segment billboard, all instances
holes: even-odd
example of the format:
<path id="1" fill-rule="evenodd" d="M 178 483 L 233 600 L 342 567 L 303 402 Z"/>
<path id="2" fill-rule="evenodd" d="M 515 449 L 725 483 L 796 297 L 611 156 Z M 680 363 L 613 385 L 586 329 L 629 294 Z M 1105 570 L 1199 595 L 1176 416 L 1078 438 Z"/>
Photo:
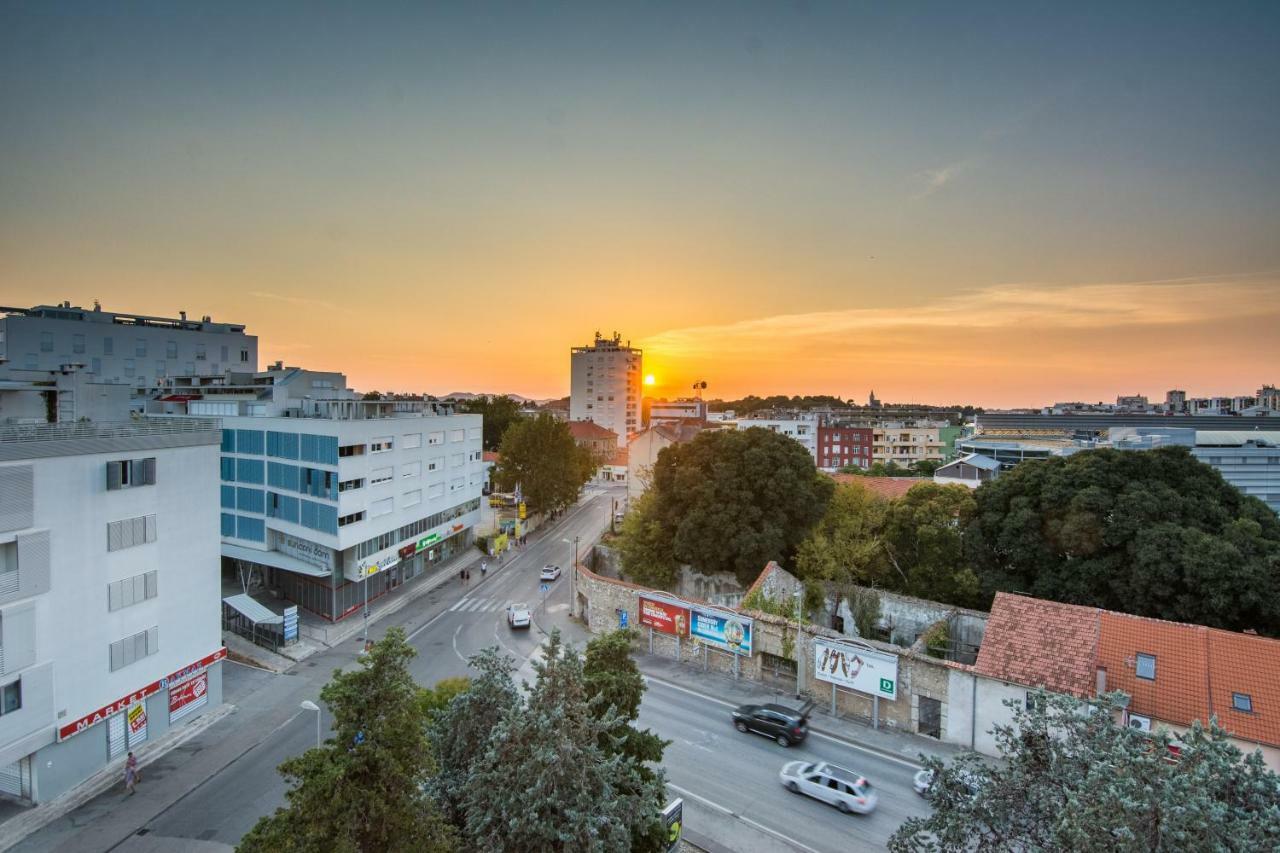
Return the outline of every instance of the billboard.
<path id="1" fill-rule="evenodd" d="M 690 616 L 689 609 L 676 603 L 654 599 L 641 595 L 639 599 L 639 623 L 662 633 L 678 636 L 687 636 L 689 632 Z"/>
<path id="2" fill-rule="evenodd" d="M 892 700 L 897 698 L 897 656 L 851 645 L 815 638 L 813 642 L 814 652 L 814 672 L 817 679 L 856 691 Z"/>
<path id="3" fill-rule="evenodd" d="M 750 618 L 728 611 L 711 610 L 693 605 L 690 609 L 690 624 L 689 633 L 707 645 L 737 654 L 750 656 L 752 652 L 752 632 L 753 622 Z"/>

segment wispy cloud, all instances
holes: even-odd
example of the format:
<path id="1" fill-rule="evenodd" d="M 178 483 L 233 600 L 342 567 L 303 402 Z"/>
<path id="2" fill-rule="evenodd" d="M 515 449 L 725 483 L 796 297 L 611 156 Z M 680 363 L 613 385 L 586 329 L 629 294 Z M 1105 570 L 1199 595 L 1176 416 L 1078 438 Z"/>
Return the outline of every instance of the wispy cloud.
<path id="1" fill-rule="evenodd" d="M 977 164 L 973 158 L 968 158 L 945 165 L 935 169 L 924 170 L 915 176 L 917 183 L 922 184 L 922 188 L 913 196 L 913 200 L 921 200 L 939 191 L 952 182 L 961 175 L 969 171 Z"/>
<path id="2" fill-rule="evenodd" d="M 281 302 L 298 305 L 302 305 L 330 309 L 334 309 L 333 304 L 325 301 L 311 298 L 263 291 L 251 291 L 249 295 L 257 298 Z"/>

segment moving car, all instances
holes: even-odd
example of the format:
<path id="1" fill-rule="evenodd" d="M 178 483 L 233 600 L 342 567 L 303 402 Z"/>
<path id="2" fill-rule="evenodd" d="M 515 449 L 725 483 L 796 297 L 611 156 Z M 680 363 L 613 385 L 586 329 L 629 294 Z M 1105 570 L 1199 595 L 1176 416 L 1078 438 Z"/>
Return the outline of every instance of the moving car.
<path id="1" fill-rule="evenodd" d="M 541 570 L 540 577 L 540 581 L 553 581 L 558 579 L 561 575 L 561 568 L 553 565 L 547 565 Z"/>
<path id="2" fill-rule="evenodd" d="M 798 710 L 775 704 L 754 705 L 750 704 L 739 706 L 733 713 L 734 726 L 741 732 L 755 732 L 774 739 L 783 747 L 802 742 L 807 736 L 809 729 L 807 715 L 814 705 L 810 702 Z"/>
<path id="3" fill-rule="evenodd" d="M 780 781 L 790 792 L 801 793 L 836 806 L 841 812 L 866 814 L 873 811 L 879 799 L 868 780 L 850 770 L 825 762 L 811 763 L 800 761 L 786 763 L 780 772 Z"/>
<path id="4" fill-rule="evenodd" d="M 531 624 L 531 611 L 527 604 L 523 603 L 514 603 L 507 608 L 507 620 L 510 628 L 523 628 L 528 629 Z"/>
<path id="5" fill-rule="evenodd" d="M 915 791 L 922 796 L 927 796 L 934 783 L 934 771 L 927 769 L 922 769 L 915 774 L 913 784 Z M 980 780 L 971 774 L 963 770 L 959 770 L 953 777 L 969 795 L 976 795 L 981 785 Z"/>

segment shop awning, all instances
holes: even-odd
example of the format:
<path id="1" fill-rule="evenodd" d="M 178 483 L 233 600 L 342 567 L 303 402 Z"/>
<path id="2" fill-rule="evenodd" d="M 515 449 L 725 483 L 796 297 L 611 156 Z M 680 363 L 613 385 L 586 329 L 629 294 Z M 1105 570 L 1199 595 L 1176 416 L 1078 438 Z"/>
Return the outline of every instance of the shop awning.
<path id="1" fill-rule="evenodd" d="M 231 544 L 223 542 L 221 548 L 223 556 L 319 578 L 330 578 L 333 572 L 276 551 L 264 551 Z"/>
<path id="2" fill-rule="evenodd" d="M 283 615 L 275 613 L 265 606 L 246 594 L 238 594 L 223 599 L 223 603 L 232 608 L 255 624 L 283 624 Z"/>

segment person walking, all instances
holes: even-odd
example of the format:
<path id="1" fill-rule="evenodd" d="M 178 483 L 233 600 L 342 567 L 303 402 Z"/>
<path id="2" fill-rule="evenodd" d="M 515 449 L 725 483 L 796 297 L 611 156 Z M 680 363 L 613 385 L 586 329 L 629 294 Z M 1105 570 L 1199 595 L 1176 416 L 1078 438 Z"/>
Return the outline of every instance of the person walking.
<path id="1" fill-rule="evenodd" d="M 486 576 L 487 570 L 487 562 L 482 561 L 481 565 L 481 569 L 482 579 Z"/>
<path id="2" fill-rule="evenodd" d="M 131 750 L 127 756 L 125 767 L 124 776 L 125 786 L 129 796 L 136 793 L 136 785 L 140 778 L 140 773 L 138 769 L 138 763 L 134 754 Z"/>

